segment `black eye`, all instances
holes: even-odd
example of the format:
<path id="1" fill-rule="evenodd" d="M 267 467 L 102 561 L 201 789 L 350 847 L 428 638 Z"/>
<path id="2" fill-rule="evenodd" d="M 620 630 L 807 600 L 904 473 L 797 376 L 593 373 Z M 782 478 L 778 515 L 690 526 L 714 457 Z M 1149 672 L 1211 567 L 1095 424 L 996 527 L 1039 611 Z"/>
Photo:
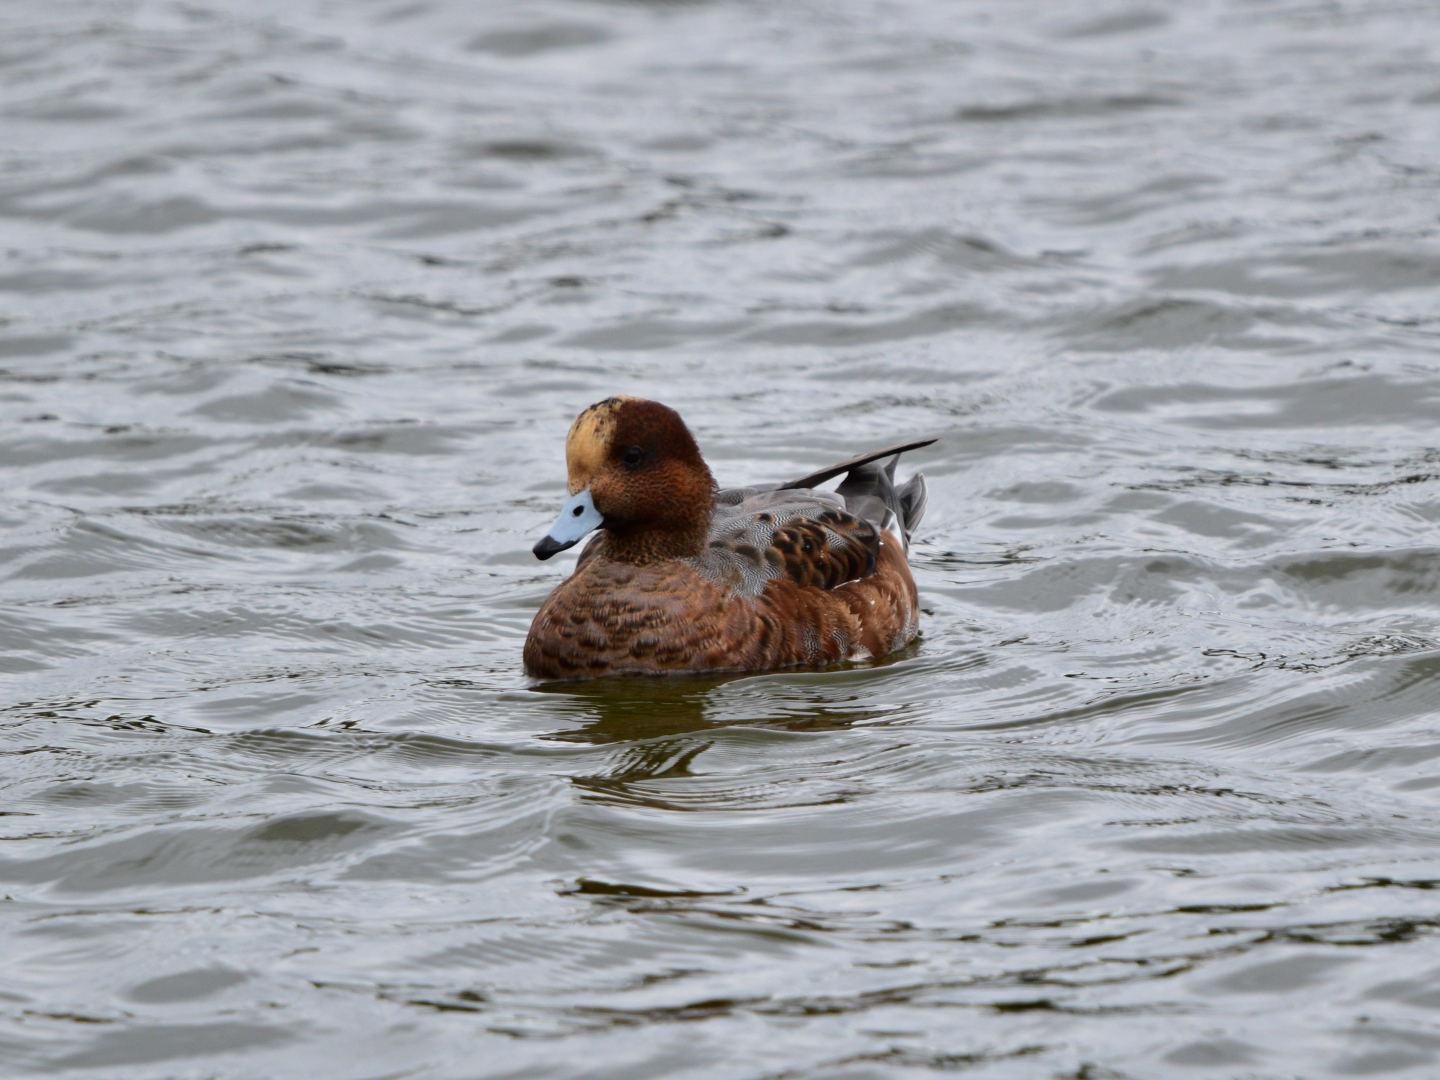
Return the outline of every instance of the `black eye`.
<path id="1" fill-rule="evenodd" d="M 637 446 L 632 446 L 627 450 L 623 456 L 623 462 L 628 466 L 634 466 L 640 463 L 643 453 L 641 447 Z"/>

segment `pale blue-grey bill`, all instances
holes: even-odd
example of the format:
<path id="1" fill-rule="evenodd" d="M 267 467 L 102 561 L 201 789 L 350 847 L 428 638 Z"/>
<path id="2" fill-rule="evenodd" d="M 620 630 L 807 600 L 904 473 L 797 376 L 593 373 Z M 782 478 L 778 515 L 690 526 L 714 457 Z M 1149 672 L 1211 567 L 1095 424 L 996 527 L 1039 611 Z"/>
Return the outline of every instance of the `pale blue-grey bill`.
<path id="1" fill-rule="evenodd" d="M 603 515 L 595 508 L 589 487 L 569 497 L 562 506 L 558 519 L 546 536 L 534 546 L 533 552 L 542 560 L 570 547 L 603 523 Z"/>

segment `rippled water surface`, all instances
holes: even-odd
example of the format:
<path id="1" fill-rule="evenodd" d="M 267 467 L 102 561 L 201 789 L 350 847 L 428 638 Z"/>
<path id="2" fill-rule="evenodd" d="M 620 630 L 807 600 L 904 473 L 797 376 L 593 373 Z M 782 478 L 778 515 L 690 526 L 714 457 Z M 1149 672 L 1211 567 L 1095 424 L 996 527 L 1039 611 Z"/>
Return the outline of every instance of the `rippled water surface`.
<path id="1" fill-rule="evenodd" d="M 891 1078 L 949 1070 L 979 1077 L 1167 1078 L 1440 1075 L 1440 8 L 1427 0 L 1178 0 L 1048 3 L 1019 0 L 57 2 L 0 6 L 0 440 L 5 694 L 0 721 L 0 1072 L 124 1078 Z M 745 678 L 533 684 L 519 668 L 528 620 L 573 561 L 529 555 L 564 496 L 563 435 L 578 409 L 615 391 L 657 397 L 683 412 L 722 483 L 776 481 L 892 440 L 939 437 L 901 465 L 928 474 L 931 505 L 912 554 L 925 612 L 917 644 L 882 663 Z"/>

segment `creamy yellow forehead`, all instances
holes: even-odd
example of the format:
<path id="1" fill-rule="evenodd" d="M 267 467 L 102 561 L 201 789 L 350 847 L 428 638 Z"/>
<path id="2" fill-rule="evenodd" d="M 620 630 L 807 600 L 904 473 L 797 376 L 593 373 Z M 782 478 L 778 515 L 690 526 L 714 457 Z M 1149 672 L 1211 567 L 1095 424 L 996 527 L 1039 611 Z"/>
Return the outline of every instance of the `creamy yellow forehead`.
<path id="1" fill-rule="evenodd" d="M 579 415 L 570 428 L 566 442 L 566 454 L 569 494 L 575 494 L 587 487 L 595 473 L 599 471 L 607 455 L 610 441 L 619 410 L 627 403 L 638 399 L 626 396 L 613 396 L 593 405 Z"/>

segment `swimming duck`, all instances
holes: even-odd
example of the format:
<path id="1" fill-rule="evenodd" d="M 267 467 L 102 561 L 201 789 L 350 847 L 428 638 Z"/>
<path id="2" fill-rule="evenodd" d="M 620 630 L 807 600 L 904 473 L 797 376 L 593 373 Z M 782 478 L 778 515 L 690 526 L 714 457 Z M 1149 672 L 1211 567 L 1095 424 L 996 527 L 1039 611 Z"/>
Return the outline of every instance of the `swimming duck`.
<path id="1" fill-rule="evenodd" d="M 657 402 L 616 395 L 581 412 L 566 437 L 569 496 L 554 527 L 532 549 L 541 561 L 569 548 L 595 529 L 600 531 L 583 550 L 573 574 L 551 592 L 532 623 L 522 655 L 527 674 L 544 679 L 581 679 L 607 675 L 766 670 L 883 656 L 911 642 L 918 628 L 917 592 L 907 561 L 909 537 L 924 515 L 928 495 L 922 473 L 896 489 L 893 472 L 900 453 L 932 444 L 933 439 L 910 442 L 858 456 L 787 483 L 764 487 L 718 489 L 691 433 L 677 412 Z M 833 493 L 815 489 L 842 473 L 846 477 Z"/>

